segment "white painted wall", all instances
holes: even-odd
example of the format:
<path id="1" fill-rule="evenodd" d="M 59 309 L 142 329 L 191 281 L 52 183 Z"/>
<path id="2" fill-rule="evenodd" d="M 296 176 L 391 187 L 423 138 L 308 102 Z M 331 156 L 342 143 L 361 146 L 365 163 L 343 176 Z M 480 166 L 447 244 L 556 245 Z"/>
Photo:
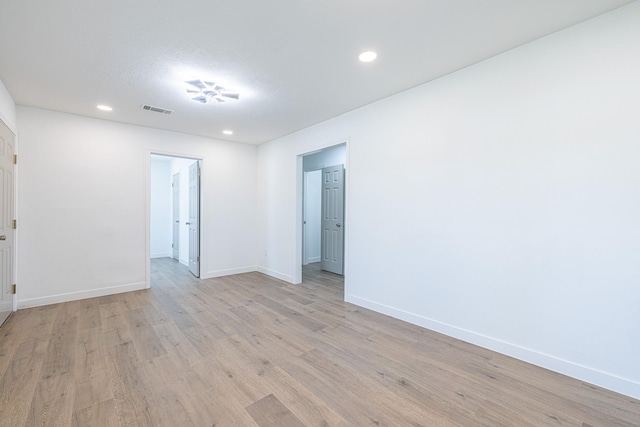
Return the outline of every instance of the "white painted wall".
<path id="1" fill-rule="evenodd" d="M 640 124 L 638 105 L 640 92 L 640 1 L 518 48 L 432 82 L 258 147 L 258 203 L 260 246 L 267 251 L 259 259 L 259 270 L 287 280 L 294 280 L 296 244 L 296 199 L 299 189 L 296 175 L 301 168 L 296 156 L 348 138 L 346 300 L 617 391 L 640 399 L 640 166 Z"/>
<path id="2" fill-rule="evenodd" d="M 322 170 L 319 169 L 311 171 L 305 172 L 304 197 L 304 245 L 303 263 L 306 265 L 310 263 L 320 262 L 321 258 L 321 229 L 322 185 Z"/>
<path id="3" fill-rule="evenodd" d="M 17 135 L 16 107 L 15 103 L 12 97 L 0 79 L 0 119 Z"/>
<path id="4" fill-rule="evenodd" d="M 192 159 L 174 158 L 171 163 L 171 177 L 177 173 L 180 173 L 180 209 L 179 207 L 180 217 L 179 246 L 179 262 L 185 265 L 189 266 L 189 225 L 186 223 L 189 222 L 189 168 L 196 161 Z"/>
<path id="5" fill-rule="evenodd" d="M 150 167 L 150 252 L 151 258 L 172 257 L 172 202 L 171 171 L 170 158 L 152 155 Z"/>
<path id="6" fill-rule="evenodd" d="M 149 254 L 147 212 L 149 200 L 150 152 L 202 158 L 202 274 L 203 278 L 255 270 L 256 147 L 206 138 L 19 106 L 17 111 L 21 132 L 19 184 L 20 233 L 18 237 L 18 278 L 21 288 L 19 304 L 24 307 L 142 288 L 146 285 Z"/>
<path id="7" fill-rule="evenodd" d="M 308 171 L 317 170 L 322 168 L 346 163 L 346 144 L 340 144 L 335 146 L 329 147 L 315 153 L 303 156 L 303 170 Z"/>

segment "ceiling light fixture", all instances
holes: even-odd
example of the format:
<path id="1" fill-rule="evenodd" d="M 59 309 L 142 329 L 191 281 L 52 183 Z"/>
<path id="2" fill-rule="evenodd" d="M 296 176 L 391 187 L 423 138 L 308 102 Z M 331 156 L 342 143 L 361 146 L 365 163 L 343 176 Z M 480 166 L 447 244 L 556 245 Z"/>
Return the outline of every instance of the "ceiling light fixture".
<path id="1" fill-rule="evenodd" d="M 96 108 L 103 111 L 111 111 L 113 110 L 112 107 L 105 105 L 97 105 Z"/>
<path id="2" fill-rule="evenodd" d="M 377 53 L 373 51 L 365 51 L 360 54 L 358 58 L 362 62 L 370 62 L 374 61 L 377 57 Z"/>
<path id="3" fill-rule="evenodd" d="M 199 79 L 186 81 L 184 82 L 193 87 L 186 89 L 187 93 L 193 95 L 192 100 L 205 104 L 213 102 L 215 99 L 218 103 L 222 103 L 229 99 L 239 100 L 240 94 L 236 91 L 227 90 L 223 87 L 213 82 L 206 81 Z"/>
<path id="4" fill-rule="evenodd" d="M 231 130 L 223 130 L 223 134 L 228 135 L 232 135 L 233 133 L 233 131 Z"/>

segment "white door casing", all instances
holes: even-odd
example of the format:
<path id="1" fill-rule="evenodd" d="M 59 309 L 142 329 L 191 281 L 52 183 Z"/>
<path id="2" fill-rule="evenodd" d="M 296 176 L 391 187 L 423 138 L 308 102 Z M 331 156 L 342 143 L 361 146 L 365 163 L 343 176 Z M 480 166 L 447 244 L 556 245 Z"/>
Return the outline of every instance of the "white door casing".
<path id="1" fill-rule="evenodd" d="M 175 173 L 172 178 L 172 192 L 173 196 L 172 201 L 173 205 L 172 208 L 173 212 L 172 219 L 173 223 L 172 246 L 172 256 L 175 260 L 179 260 L 179 254 L 180 216 L 180 173 Z"/>
<path id="2" fill-rule="evenodd" d="M 11 313 L 13 308 L 14 260 L 15 241 L 14 224 L 14 135 L 4 122 L 0 121 L 0 243 L 0 326 Z"/>
<path id="3" fill-rule="evenodd" d="M 197 161 L 189 167 L 189 222 L 187 223 L 189 227 L 189 269 L 196 277 L 200 276 L 199 272 L 200 268 L 199 233 L 199 206 L 200 184 L 200 172 L 199 161 Z"/>
<path id="4" fill-rule="evenodd" d="M 322 168 L 322 211 L 321 260 L 321 269 L 338 274 L 343 274 L 344 232 L 344 169 L 343 164 Z"/>

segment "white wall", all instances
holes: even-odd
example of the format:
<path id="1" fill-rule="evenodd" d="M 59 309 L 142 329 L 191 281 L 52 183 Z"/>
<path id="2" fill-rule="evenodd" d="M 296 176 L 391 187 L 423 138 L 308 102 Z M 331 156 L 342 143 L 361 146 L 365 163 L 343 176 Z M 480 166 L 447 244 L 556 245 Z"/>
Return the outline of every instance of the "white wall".
<path id="1" fill-rule="evenodd" d="M 303 171 L 311 171 L 320 169 L 327 167 L 346 163 L 346 144 L 341 144 L 326 148 L 318 152 L 303 156 Z"/>
<path id="2" fill-rule="evenodd" d="M 19 186 L 20 232 L 18 238 L 18 279 L 21 288 L 19 304 L 24 307 L 136 289 L 145 287 L 149 254 L 147 217 L 149 198 L 150 153 L 202 158 L 202 277 L 209 277 L 255 270 L 255 253 L 256 147 L 189 135 L 152 129 L 27 107 L 18 107 L 17 113 L 21 131 Z"/>
<path id="3" fill-rule="evenodd" d="M 310 263 L 320 262 L 321 258 L 321 229 L 322 225 L 321 221 L 322 193 L 322 170 L 316 170 L 305 172 L 304 197 L 304 248 L 303 263 L 306 265 Z"/>
<path id="4" fill-rule="evenodd" d="M 180 217 L 179 242 L 179 262 L 185 265 L 189 266 L 189 225 L 186 223 L 189 222 L 189 168 L 196 161 L 192 159 L 186 159 L 176 158 L 171 163 L 171 177 L 177 173 L 180 173 L 180 202 L 179 213 Z"/>
<path id="5" fill-rule="evenodd" d="M 171 257 L 173 256 L 172 247 L 172 198 L 170 158 L 152 155 L 150 167 L 150 258 Z"/>
<path id="6" fill-rule="evenodd" d="M 534 42 L 442 78 L 259 147 L 258 178 L 259 247 L 267 249 L 258 262 L 260 270 L 291 281 L 295 274 L 298 155 L 348 138 L 346 300 L 487 347 L 640 399 L 640 183 L 640 125 L 638 103 L 640 96 L 640 1 L 608 14 Z"/>
<path id="7" fill-rule="evenodd" d="M 0 118 L 17 136 L 16 106 L 12 97 L 2 82 L 0 80 Z"/>

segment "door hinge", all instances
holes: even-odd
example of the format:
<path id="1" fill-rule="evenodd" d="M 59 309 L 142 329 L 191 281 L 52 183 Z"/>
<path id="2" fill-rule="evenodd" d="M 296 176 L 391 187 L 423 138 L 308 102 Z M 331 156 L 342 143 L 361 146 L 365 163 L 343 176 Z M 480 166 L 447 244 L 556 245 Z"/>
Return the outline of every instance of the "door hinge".
<path id="1" fill-rule="evenodd" d="M 13 157 L 13 164 L 17 164 L 18 159 L 17 154 L 14 154 Z"/>
<path id="2" fill-rule="evenodd" d="M 17 229 L 17 220 L 15 219 L 13 220 L 12 221 L 12 227 L 13 229 Z"/>
<path id="3" fill-rule="evenodd" d="M 17 285 L 15 284 L 14 284 L 12 286 L 12 294 L 16 294 L 17 290 L 16 292 Z"/>
<path id="4" fill-rule="evenodd" d="M 200 262 L 200 258 L 199 255 L 197 258 L 197 262 Z"/>
<path id="5" fill-rule="evenodd" d="M 171 247 L 174 248 L 174 244 L 172 244 Z"/>

